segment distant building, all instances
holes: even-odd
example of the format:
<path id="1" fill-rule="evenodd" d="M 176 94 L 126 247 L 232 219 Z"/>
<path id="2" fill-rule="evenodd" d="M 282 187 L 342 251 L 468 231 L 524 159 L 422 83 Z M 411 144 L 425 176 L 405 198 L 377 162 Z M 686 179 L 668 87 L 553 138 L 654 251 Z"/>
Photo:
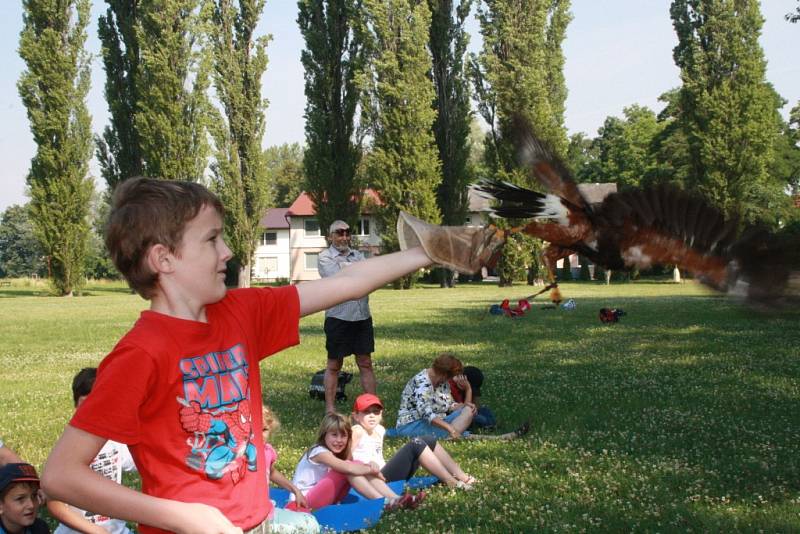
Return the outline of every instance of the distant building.
<path id="1" fill-rule="evenodd" d="M 253 280 L 265 282 L 274 282 L 280 279 L 291 280 L 290 257 L 290 228 L 288 218 L 289 208 L 270 208 L 260 221 L 261 235 L 254 256 L 252 275 Z"/>
<path id="2" fill-rule="evenodd" d="M 319 279 L 317 266 L 319 253 L 329 246 L 326 237 L 327 229 L 320 228 L 313 203 L 308 195 L 303 191 L 289 208 L 274 208 L 269 210 L 261 222 L 262 230 L 261 242 L 255 253 L 253 278 L 259 281 L 275 281 L 279 279 L 287 279 L 293 283 L 306 280 Z M 377 231 L 373 207 L 381 201 L 374 190 L 368 188 L 364 194 L 368 198 L 357 225 L 353 227 L 353 244 L 368 256 L 379 253 L 380 237 Z"/>

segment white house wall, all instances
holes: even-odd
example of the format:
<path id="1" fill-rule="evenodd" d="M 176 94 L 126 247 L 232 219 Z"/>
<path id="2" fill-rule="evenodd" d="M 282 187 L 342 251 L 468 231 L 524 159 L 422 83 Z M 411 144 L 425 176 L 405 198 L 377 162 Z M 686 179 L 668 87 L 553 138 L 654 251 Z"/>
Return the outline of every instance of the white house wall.
<path id="1" fill-rule="evenodd" d="M 253 271 L 252 275 L 254 279 L 266 281 L 274 281 L 278 279 L 291 279 L 290 260 L 290 233 L 288 229 L 262 229 L 262 236 L 264 232 L 272 232 L 276 233 L 276 243 L 272 245 L 266 245 L 260 244 L 256 249 L 254 254 Z M 268 269 L 270 264 L 276 265 L 277 269 Z"/>
<path id="2" fill-rule="evenodd" d="M 314 217 L 291 216 L 290 221 L 290 247 L 291 281 L 295 282 L 319 279 L 319 274 L 317 268 L 309 268 L 306 264 L 306 255 L 318 253 L 329 246 L 325 236 L 307 235 L 305 229 L 305 220 Z M 377 233 L 374 219 L 369 216 L 363 217 L 369 220 L 370 231 L 369 235 L 356 235 L 361 249 L 367 248 L 370 255 L 378 252 L 381 239 Z M 327 230 L 320 230 L 324 233 Z"/>
<path id="3" fill-rule="evenodd" d="M 305 219 L 314 219 L 311 217 L 291 216 L 290 221 L 291 274 L 292 282 L 318 279 L 319 275 L 316 268 L 307 268 L 305 262 L 305 255 L 308 254 L 318 253 L 328 246 L 327 242 L 324 235 L 306 235 L 305 224 Z"/>

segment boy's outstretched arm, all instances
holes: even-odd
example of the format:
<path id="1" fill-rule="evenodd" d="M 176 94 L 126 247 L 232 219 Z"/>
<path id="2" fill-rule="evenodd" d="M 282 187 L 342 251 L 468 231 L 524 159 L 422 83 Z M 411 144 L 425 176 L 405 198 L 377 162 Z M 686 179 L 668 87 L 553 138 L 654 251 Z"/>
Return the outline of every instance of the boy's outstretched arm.
<path id="1" fill-rule="evenodd" d="M 297 290 L 299 295 L 301 316 L 308 315 L 328 308 L 342 302 L 359 298 L 405 275 L 431 264 L 431 260 L 420 246 L 403 251 L 374 257 L 352 264 L 333 276 L 297 284 Z"/>
<path id="2" fill-rule="evenodd" d="M 42 476 L 42 487 L 48 496 L 106 516 L 142 523 L 173 532 L 192 534 L 241 534 L 242 530 L 234 525 L 216 508 L 198 503 L 187 503 L 145 495 L 106 478 L 92 470 L 88 465 L 108 440 L 68 425 L 49 455 Z"/>
<path id="3" fill-rule="evenodd" d="M 397 223 L 397 234 L 401 252 L 376 257 L 352 264 L 333 276 L 314 281 L 298 284 L 297 288 L 300 299 L 300 311 L 303 316 L 325 309 L 342 302 L 359 298 L 388 283 L 435 262 L 454 270 L 467 273 L 476 272 L 492 258 L 504 239 L 503 233 L 492 227 L 440 226 L 427 223 L 401 211 Z"/>

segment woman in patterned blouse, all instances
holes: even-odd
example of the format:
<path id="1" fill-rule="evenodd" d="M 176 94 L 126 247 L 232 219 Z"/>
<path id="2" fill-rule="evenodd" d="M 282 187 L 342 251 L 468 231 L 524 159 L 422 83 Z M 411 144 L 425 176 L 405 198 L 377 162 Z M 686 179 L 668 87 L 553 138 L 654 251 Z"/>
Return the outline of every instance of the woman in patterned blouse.
<path id="1" fill-rule="evenodd" d="M 409 437 L 427 435 L 432 435 L 438 438 L 459 438 L 470 425 L 476 409 L 472 403 L 456 404 L 451 394 L 448 380 L 462 374 L 463 366 L 459 360 L 450 354 L 442 354 L 435 359 L 432 366 L 419 372 L 406 385 L 402 393 L 397 422 L 397 434 Z"/>
<path id="2" fill-rule="evenodd" d="M 516 431 L 496 436 L 470 434 L 467 430 L 476 412 L 476 407 L 471 401 L 471 390 L 469 382 L 463 375 L 463 365 L 455 356 L 446 353 L 438 356 L 430 367 L 421 371 L 408 381 L 402 392 L 395 434 L 408 437 L 431 435 L 441 439 L 446 438 L 457 439 L 461 437 L 472 439 L 512 439 L 528 432 L 529 424 L 525 424 Z M 456 403 L 451 393 L 448 380 L 453 379 L 465 392 L 465 403 Z"/>

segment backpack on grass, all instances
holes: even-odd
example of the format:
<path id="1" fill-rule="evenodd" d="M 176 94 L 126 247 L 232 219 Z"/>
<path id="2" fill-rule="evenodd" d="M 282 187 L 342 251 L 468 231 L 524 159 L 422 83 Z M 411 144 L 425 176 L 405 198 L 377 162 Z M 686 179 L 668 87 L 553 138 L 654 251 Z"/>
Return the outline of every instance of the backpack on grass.
<path id="1" fill-rule="evenodd" d="M 324 380 L 325 370 L 321 370 L 313 374 L 309 388 L 309 394 L 312 399 L 324 400 L 325 396 L 324 389 Z M 351 381 L 353 376 L 352 373 L 340 371 L 338 375 L 338 380 L 335 398 L 337 400 L 347 400 L 347 396 L 345 392 L 345 386 Z"/>

